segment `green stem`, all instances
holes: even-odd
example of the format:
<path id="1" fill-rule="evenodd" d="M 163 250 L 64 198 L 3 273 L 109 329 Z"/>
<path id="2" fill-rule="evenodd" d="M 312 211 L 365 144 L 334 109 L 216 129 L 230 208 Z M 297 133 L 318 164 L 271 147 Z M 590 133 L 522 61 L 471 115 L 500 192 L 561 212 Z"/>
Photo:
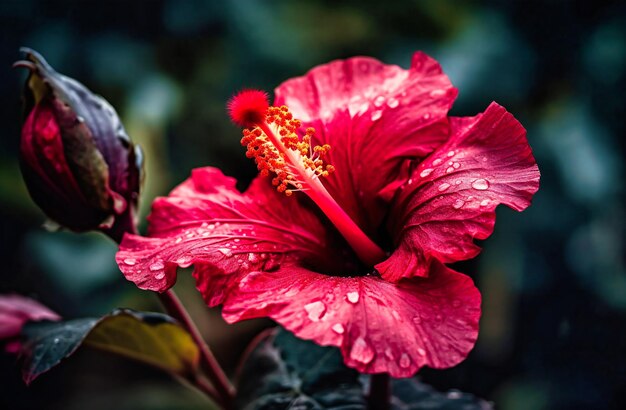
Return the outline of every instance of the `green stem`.
<path id="1" fill-rule="evenodd" d="M 370 389 L 368 397 L 368 410 L 390 410 L 390 399 L 391 395 L 390 388 L 390 378 L 387 373 L 373 374 L 370 380 Z"/>

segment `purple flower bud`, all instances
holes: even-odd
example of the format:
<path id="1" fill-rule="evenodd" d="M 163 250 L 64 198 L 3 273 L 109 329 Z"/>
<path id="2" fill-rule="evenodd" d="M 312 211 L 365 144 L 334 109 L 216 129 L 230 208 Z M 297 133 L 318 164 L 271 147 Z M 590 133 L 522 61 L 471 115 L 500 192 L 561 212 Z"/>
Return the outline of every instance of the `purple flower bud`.
<path id="1" fill-rule="evenodd" d="M 15 63 L 13 67 L 24 67 L 30 70 L 24 91 L 25 109 L 25 119 L 22 131 L 20 154 L 22 173 L 31 197 L 49 218 L 60 225 L 77 232 L 99 229 L 119 242 L 124 232 L 134 230 L 136 211 L 141 181 L 143 156 L 140 147 L 132 143 L 113 107 L 104 99 L 88 90 L 85 86 L 73 79 L 56 72 L 37 52 L 24 48 L 26 59 Z"/>

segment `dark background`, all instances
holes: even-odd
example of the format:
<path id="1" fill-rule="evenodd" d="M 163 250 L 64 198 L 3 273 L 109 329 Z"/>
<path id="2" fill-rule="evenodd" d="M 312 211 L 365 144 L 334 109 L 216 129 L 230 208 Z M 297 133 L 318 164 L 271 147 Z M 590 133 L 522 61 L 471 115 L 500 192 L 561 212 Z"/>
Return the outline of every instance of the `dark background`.
<path id="1" fill-rule="evenodd" d="M 68 1 L 0 0 L 0 191 L 1 251 L 0 293 L 14 291 L 35 297 L 66 317 L 102 314 L 117 306 L 158 310 L 155 298 L 125 281 L 113 262 L 115 247 L 102 236 L 44 232 L 40 227 L 45 217 L 32 204 L 22 182 L 17 163 L 21 118 L 20 91 L 25 74 L 10 68 L 22 44 L 40 51 L 56 69 L 78 79 L 116 106 L 132 138 L 143 146 L 147 155 L 147 179 L 143 198 L 144 216 L 153 196 L 164 193 L 188 176 L 191 167 L 214 165 L 247 184 L 255 174 L 254 165 L 243 156 L 238 129 L 229 124 L 223 105 L 232 93 L 243 87 L 259 87 L 270 90 L 286 79 L 333 59 L 363 54 L 407 67 L 414 50 L 422 49 L 437 59 L 460 92 L 453 115 L 475 115 L 496 99 L 524 124 L 542 174 L 541 187 L 531 207 L 522 214 L 499 208 L 495 234 L 484 243 L 484 252 L 476 259 L 456 267 L 474 277 L 484 296 L 479 343 L 464 363 L 446 371 L 423 370 L 419 376 L 440 389 L 458 388 L 496 402 L 499 409 L 619 409 L 626 400 L 626 278 L 624 252 L 624 132 L 626 113 L 626 6 L 624 2 L 522 1 L 457 2 L 449 1 L 258 1 Z M 112 356 L 84 350 L 25 389 L 13 357 L 0 355 L 0 409 L 197 409 L 209 406 L 201 396 L 144 367 Z M 266 322 L 226 326 L 215 311 L 206 311 L 185 271 L 176 287 L 198 320 L 220 359 L 232 372 L 243 341 Z"/>

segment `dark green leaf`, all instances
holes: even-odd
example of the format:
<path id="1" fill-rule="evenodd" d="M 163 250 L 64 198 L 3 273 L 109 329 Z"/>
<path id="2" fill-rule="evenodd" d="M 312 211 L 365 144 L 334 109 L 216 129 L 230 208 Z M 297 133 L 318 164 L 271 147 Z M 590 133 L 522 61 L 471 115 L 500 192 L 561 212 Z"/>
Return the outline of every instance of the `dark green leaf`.
<path id="1" fill-rule="evenodd" d="M 22 330 L 23 340 L 21 354 L 24 360 L 22 372 L 24 381 L 28 384 L 41 374 L 47 371 L 75 352 L 83 344 L 122 355 L 161 369 L 167 372 L 183 376 L 196 371 L 200 352 L 189 334 L 176 322 L 168 316 L 158 313 L 137 312 L 125 309 L 115 311 L 99 319 L 89 318 L 57 322 L 44 321 L 27 323 Z"/>
<path id="2" fill-rule="evenodd" d="M 360 376 L 355 370 L 347 368 L 338 349 L 330 347 L 322 347 L 310 342 L 298 339 L 290 333 L 281 329 L 268 332 L 256 346 L 245 360 L 239 375 L 237 401 L 237 410 L 367 410 L 368 375 Z M 441 393 L 415 379 L 393 379 L 392 384 L 391 410 L 416 410 L 420 409 L 441 410 L 489 410 L 493 407 L 488 403 L 469 394 L 453 391 Z"/>
<path id="3" fill-rule="evenodd" d="M 343 410 L 362 410 L 366 408 L 363 392 L 358 373 L 344 366 L 340 352 L 335 348 L 321 347 L 313 343 L 298 339 L 286 331 L 274 331 L 258 344 L 244 363 L 239 376 L 237 403 L 237 409 L 254 410 L 276 410 L 285 409 L 320 410 L 324 409 Z"/>
<path id="4" fill-rule="evenodd" d="M 493 409 L 491 404 L 470 394 L 452 390 L 447 393 L 442 393 L 435 390 L 430 386 L 422 383 L 415 379 L 394 379 L 392 382 L 392 410 L 419 410 L 423 409 L 438 410 L 489 410 Z"/>

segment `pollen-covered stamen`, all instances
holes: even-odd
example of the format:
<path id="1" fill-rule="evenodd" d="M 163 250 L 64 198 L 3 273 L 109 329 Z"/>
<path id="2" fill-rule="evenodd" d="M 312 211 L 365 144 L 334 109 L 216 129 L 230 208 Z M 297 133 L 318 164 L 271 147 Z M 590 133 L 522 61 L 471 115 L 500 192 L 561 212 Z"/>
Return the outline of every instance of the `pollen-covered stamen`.
<path id="1" fill-rule="evenodd" d="M 334 171 L 334 167 L 324 163 L 324 158 L 331 148 L 328 144 L 312 146 L 311 141 L 315 134 L 314 128 L 308 128 L 303 136 L 299 136 L 297 132 L 301 125 L 300 121 L 293 118 L 287 107 L 269 107 L 264 122 L 252 129 L 244 129 L 241 144 L 247 147 L 246 157 L 254 158 L 261 175 L 268 176 L 271 171 L 276 175 L 271 181 L 278 191 L 289 196 L 296 190 L 306 190 L 311 181 L 320 177 L 326 177 Z M 265 127 L 267 132 L 262 131 Z"/>
<path id="2" fill-rule="evenodd" d="M 366 265 L 373 266 L 386 258 L 386 253 L 370 239 L 338 204 L 320 181 L 320 177 L 326 177 L 336 170 L 332 165 L 326 164 L 324 160 L 331 148 L 329 145 L 311 145 L 315 135 L 314 128 L 307 128 L 300 138 L 298 132 L 302 123 L 293 117 L 286 106 L 278 107 L 266 107 L 259 103 L 261 95 L 266 96 L 260 90 L 245 94 L 239 93 L 228 104 L 229 112 L 234 122 L 241 125 L 245 123 L 249 128 L 244 129 L 241 144 L 246 147 L 246 156 L 254 159 L 262 176 L 268 176 L 273 173 L 272 183 L 278 191 L 288 196 L 292 195 L 294 191 L 302 191 L 314 201 L 335 226 Z"/>

